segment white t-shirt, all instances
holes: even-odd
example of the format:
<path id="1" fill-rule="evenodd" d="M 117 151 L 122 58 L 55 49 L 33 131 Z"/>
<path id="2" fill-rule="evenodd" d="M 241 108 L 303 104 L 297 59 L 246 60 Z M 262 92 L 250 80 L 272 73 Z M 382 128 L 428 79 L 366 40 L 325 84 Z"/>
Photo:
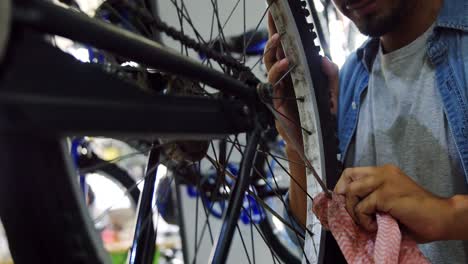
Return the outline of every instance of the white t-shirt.
<path id="1" fill-rule="evenodd" d="M 426 42 L 433 30 L 433 26 L 409 45 L 385 55 L 380 48 L 373 65 L 369 80 L 369 85 L 361 105 L 354 147 L 348 160 L 354 166 L 377 166 L 385 164 L 394 164 L 426 189 L 437 195 L 444 197 L 450 197 L 456 194 L 468 194 L 468 189 L 452 134 L 445 115 L 444 109 L 435 78 L 435 71 L 426 54 Z M 468 263 L 468 242 L 456 241 L 440 241 L 419 246 L 424 254 L 433 263 Z"/>

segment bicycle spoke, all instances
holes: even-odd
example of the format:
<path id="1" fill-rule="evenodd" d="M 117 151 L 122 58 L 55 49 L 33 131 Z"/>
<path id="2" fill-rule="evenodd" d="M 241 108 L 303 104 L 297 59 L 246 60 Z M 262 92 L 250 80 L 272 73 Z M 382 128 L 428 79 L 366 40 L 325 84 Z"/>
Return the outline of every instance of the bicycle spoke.
<path id="1" fill-rule="evenodd" d="M 289 207 L 284 200 L 284 197 L 275 190 L 279 189 L 279 186 L 276 184 L 277 189 L 273 188 L 268 182 L 268 181 L 258 170 L 254 168 L 257 174 L 264 179 L 265 183 L 274 191 L 276 195 L 282 203 L 285 209 Z M 290 229 L 295 232 L 296 236 L 300 236 L 303 237 L 303 235 L 298 232 L 295 228 Z M 292 221 L 289 211 L 287 214 L 290 222 Z M 285 222 L 287 221 L 282 218 L 284 217 L 276 217 L 280 219 L 279 220 L 283 222 L 283 221 Z M 254 195 L 260 199 L 261 199 L 258 195 Z M 301 227 L 307 230 L 307 228 L 303 226 Z M 273 178 L 275 182 L 276 182 L 274 175 Z M 292 225 L 289 226 L 292 227 Z"/>
<path id="2" fill-rule="evenodd" d="M 185 4 L 183 0 L 181 0 L 181 7 L 177 4 L 177 0 L 170 0 L 173 5 L 176 9 L 178 14 L 188 23 L 198 40 L 200 42 L 206 44 L 207 42 L 205 41 L 200 33 L 195 27 L 189 13 L 188 12 L 186 8 Z M 182 25 L 183 22 L 181 21 L 178 22 Z"/>
<path id="3" fill-rule="evenodd" d="M 211 15 L 210 31 L 209 42 L 210 43 L 209 46 L 211 48 L 213 38 L 214 30 L 214 22 L 215 18 L 214 11 Z M 201 62 L 204 63 L 204 60 Z"/>
<path id="4" fill-rule="evenodd" d="M 249 211 L 248 214 L 250 221 L 249 220 L 250 225 L 251 241 L 252 253 L 253 263 L 256 264 L 255 251 L 254 243 L 253 228 L 253 220 L 250 216 L 252 215 L 252 208 L 250 199 L 247 199 L 249 207 Z"/>
<path id="5" fill-rule="evenodd" d="M 310 199 L 313 201 L 313 197 L 302 187 L 299 183 L 290 173 L 276 158 L 272 156 L 272 157 L 283 170 L 288 174 L 289 178 L 295 182 L 296 184 L 308 197 Z"/>
<path id="6" fill-rule="evenodd" d="M 294 221 L 292 217 L 291 216 L 290 212 L 288 209 L 289 207 L 286 203 L 283 196 L 278 195 L 280 199 L 280 200 L 283 204 L 284 208 L 286 209 L 287 217 L 288 217 L 290 222 Z M 279 185 L 278 184 L 275 176 L 271 167 L 269 163 L 268 162 L 268 167 L 270 171 L 271 174 L 272 172 L 272 178 L 275 184 L 277 189 L 279 189 Z M 313 234 L 306 226 L 304 227 L 303 227 L 305 231 L 309 233 L 312 237 L 313 235 Z M 299 237 L 297 232 L 295 232 L 295 235 L 297 239 L 297 242 L 299 242 Z M 301 247 L 302 252 L 305 257 L 306 255 L 306 254 L 303 247 Z M 307 258 L 305 258 L 307 263 L 309 262 Z"/>
<path id="7" fill-rule="evenodd" d="M 252 264 L 247 248 L 245 244 L 243 236 L 238 224 L 237 222 L 236 227 L 236 228 L 240 237 L 242 245 L 243 245 L 243 248 L 246 254 L 247 259 L 249 263 L 250 264 Z"/>
<path id="8" fill-rule="evenodd" d="M 310 199 L 313 201 L 313 199 L 304 188 L 302 188 L 298 182 L 290 173 L 287 168 L 284 167 L 279 161 L 279 159 L 290 162 L 298 164 L 303 166 L 306 167 L 306 166 L 303 162 L 293 161 L 270 153 L 259 149 L 257 149 L 257 152 L 261 153 L 266 154 L 272 157 L 277 163 L 279 165 L 282 167 L 283 171 L 287 173 L 290 179 L 292 179 L 297 185 L 308 197 Z M 240 149 L 240 145 L 235 143 L 236 142 L 230 142 L 234 144 L 235 144 L 239 151 L 241 151 Z"/>
<path id="9" fill-rule="evenodd" d="M 224 33 L 224 28 L 222 24 L 219 16 L 218 1 L 216 0 L 211 0 L 212 5 L 216 20 L 216 23 L 218 27 L 218 34 L 220 35 L 223 42 L 226 43 L 226 41 Z M 224 45 L 221 45 L 221 53 L 223 54 L 225 53 L 224 49 Z"/>
<path id="10" fill-rule="evenodd" d="M 267 53 L 274 50 L 277 46 L 273 46 L 269 47 L 265 50 L 261 56 L 255 63 L 251 68 L 251 70 L 254 70 L 257 65 L 261 62 L 262 62 Z M 286 33 L 284 32 L 280 34 L 279 37 L 281 40 L 281 37 Z"/>
<path id="11" fill-rule="evenodd" d="M 204 227 L 205 229 L 205 226 L 208 226 L 209 234 L 211 243 L 213 246 L 213 240 L 214 242 L 213 235 L 211 227 L 209 220 L 210 213 L 207 210 L 205 201 L 202 198 L 202 204 L 205 215 L 206 221 L 205 219 Z M 197 180 L 198 185 L 198 189 L 201 190 L 201 186 L 200 182 L 201 178 L 200 176 L 198 182 Z M 199 166 L 199 173 L 201 176 L 200 168 Z M 202 235 L 203 237 L 203 232 Z"/>
<path id="12" fill-rule="evenodd" d="M 236 10 L 240 2 L 240 0 L 237 0 L 237 1 L 234 6 L 231 10 L 227 18 L 223 24 L 221 28 L 223 30 L 230 20 L 232 16 Z M 244 32 L 245 34 L 245 31 Z"/>
<path id="13" fill-rule="evenodd" d="M 273 263 L 277 263 L 275 262 L 281 263 L 278 258 L 278 257 L 274 251 L 272 249 L 270 244 L 266 239 L 264 236 L 262 231 L 258 228 L 257 224 L 254 223 L 253 222 L 252 216 L 250 212 L 249 213 L 248 211 L 247 216 L 252 224 L 253 223 L 253 225 L 252 225 L 256 230 L 259 235 L 260 235 L 264 242 L 266 244 L 270 251 L 272 256 Z M 247 211 L 244 206 L 243 208 L 242 206 L 242 210 Z"/>
<path id="14" fill-rule="evenodd" d="M 228 16 L 220 30 L 219 26 L 218 29 L 218 35 L 213 40 L 212 36 L 213 37 L 214 28 L 215 18 L 216 16 L 214 11 L 212 14 L 211 28 L 210 35 L 210 41 L 209 48 L 213 48 L 213 47 L 218 39 L 223 36 L 222 33 L 225 27 L 228 23 L 231 18 L 233 13 L 234 13 L 238 6 L 240 2 L 240 0 L 238 0 L 230 12 L 229 16 Z M 207 59 L 206 57 L 202 62 L 203 65 Z M 213 3 L 212 1 L 214 0 L 211 0 L 212 4 Z M 223 39 L 225 42 L 224 36 Z M 220 65 L 221 67 L 223 66 L 221 65 Z"/>
<path id="15" fill-rule="evenodd" d="M 331 197 L 331 191 L 327 188 L 325 183 L 323 181 L 318 174 L 315 169 L 305 155 L 303 151 L 302 149 L 301 151 L 300 144 L 296 141 L 295 141 L 293 137 L 288 138 L 291 140 L 292 144 L 291 144 L 299 155 L 306 165 L 307 168 L 309 168 L 316 181 L 322 189 L 325 194 L 330 197 Z M 278 111 L 274 109 L 274 107 L 268 104 L 265 104 L 267 107 L 273 114 L 280 125 L 286 132 L 286 134 L 293 134 L 289 131 L 290 129 L 284 123 L 282 119 L 277 116 L 278 113 L 282 115 L 286 118 L 288 118 Z M 311 134 L 311 132 L 308 133 Z"/>
<path id="16" fill-rule="evenodd" d="M 272 88 L 274 88 L 280 84 L 284 79 L 285 78 L 290 74 L 292 70 L 294 70 L 297 65 L 294 65 L 290 67 L 289 68 L 278 80 L 273 86 Z"/>
<path id="17" fill-rule="evenodd" d="M 195 252 L 194 257 L 192 263 L 196 263 L 197 258 L 198 254 L 198 249 L 200 248 L 202 241 L 203 243 L 203 238 L 205 233 L 206 227 L 206 225 L 205 224 L 202 228 L 201 235 L 199 239 L 197 240 L 195 240 Z M 196 229 L 198 229 L 197 227 Z"/>
<path id="18" fill-rule="evenodd" d="M 212 202 L 208 210 L 206 210 L 206 204 L 205 204 L 202 199 L 202 203 L 204 207 L 206 219 L 201 232 L 202 232 L 200 237 L 196 243 L 196 252 L 200 247 L 203 240 L 204 235 L 207 225 L 209 225 L 208 221 L 210 216 L 208 212 L 212 210 L 216 202 Z M 215 192 L 212 201 L 216 201 L 218 197 L 218 192 L 215 190 L 219 190 L 221 184 L 225 184 L 222 177 L 216 177 L 215 188 L 214 187 Z M 226 160 L 229 160 L 233 152 L 235 146 L 231 146 L 228 153 Z M 199 185 L 198 189 L 200 190 L 200 195 L 201 197 L 203 191 L 201 187 Z M 213 239 L 211 236 L 211 242 L 213 245 Z M 225 166 L 224 165 L 223 170 L 225 170 Z M 215 152 L 214 149 L 213 147 L 213 151 Z M 201 173 L 198 174 L 201 176 Z M 195 225 L 198 226 L 198 224 Z M 198 213 L 198 208 L 197 211 Z"/>
<path id="19" fill-rule="evenodd" d="M 198 250 L 200 247 L 201 242 L 205 234 L 206 228 L 208 227 L 210 238 L 211 243 L 213 246 L 213 236 L 211 226 L 209 220 L 209 214 L 207 211 L 205 203 L 203 199 L 203 195 L 200 183 L 201 178 L 201 174 L 200 169 L 201 165 L 200 163 L 198 167 L 199 169 L 199 176 L 197 182 L 198 193 L 196 205 L 196 231 L 197 229 L 198 231 L 198 222 L 199 200 L 201 200 L 206 219 L 203 225 L 201 232 L 200 238 L 198 240 L 197 234 L 197 230 L 195 234 L 195 251 L 194 258 L 192 263 L 195 263 L 198 255 Z"/>
<path id="20" fill-rule="evenodd" d="M 182 10 L 178 9 L 177 6 L 177 0 L 174 1 L 176 1 L 176 5 L 177 13 L 176 11 L 179 21 L 180 26 L 180 30 L 184 35 L 184 25 L 182 17 Z M 187 57 L 188 55 L 188 50 L 186 46 L 181 41 L 180 45 L 181 53 L 184 53 L 184 50 Z"/>
<path id="21" fill-rule="evenodd" d="M 243 48 L 243 57 L 242 61 L 245 65 L 246 59 L 246 33 L 247 29 L 246 22 L 246 0 L 243 0 Z"/>
<path id="22" fill-rule="evenodd" d="M 198 31 L 194 26 L 189 14 L 186 8 L 185 4 L 183 0 L 181 0 L 181 7 L 179 7 L 178 0 L 170 0 L 173 5 L 176 9 L 179 20 L 180 28 L 181 32 L 184 33 L 184 18 L 187 23 L 188 23 L 195 34 L 197 38 L 200 43 L 206 44 L 206 42 Z M 181 53 L 185 53 L 186 56 L 189 56 L 188 48 L 187 45 L 183 45 L 181 42 Z M 203 95 L 212 97 L 212 95 L 207 92 L 205 88 L 206 88 L 206 84 L 202 84 L 202 89 Z M 202 62 L 203 65 L 206 61 L 207 66 L 213 67 L 210 59 L 207 56 Z M 192 82 L 192 90 L 194 90 L 194 88 L 197 84 L 197 82 Z M 222 65 L 218 63 L 218 64 L 224 72 L 224 68 L 223 65 Z"/>
<path id="23" fill-rule="evenodd" d="M 264 208 L 268 210 L 284 224 L 292 230 L 296 232 L 298 231 L 289 223 L 284 220 L 277 212 L 268 205 L 259 197 L 251 191 L 249 190 L 246 191 L 255 198 Z M 226 175 L 227 176 L 232 179 L 235 180 L 236 178 L 237 177 L 228 171 L 225 171 Z M 219 167 L 220 165 L 221 164 L 217 164 L 216 161 L 213 161 L 213 165 L 214 164 Z M 302 234 L 298 234 L 303 238 L 305 237 Z"/>
<path id="24" fill-rule="evenodd" d="M 193 256 L 192 264 L 195 264 L 197 259 L 198 251 L 197 243 L 196 243 L 198 239 L 198 229 L 199 211 L 199 200 L 200 198 L 197 194 L 196 199 L 196 205 L 195 210 L 196 214 L 195 219 L 195 236 L 194 253 L 194 258 Z"/>
<path id="25" fill-rule="evenodd" d="M 259 28 L 266 16 L 272 4 L 276 2 L 278 0 L 273 0 L 271 1 L 267 1 L 269 2 L 267 7 L 263 13 L 259 22 L 258 22 L 252 35 L 247 42 L 247 44 L 243 47 L 244 51 L 244 54 L 246 54 L 246 50 L 249 45 L 250 47 L 250 44 L 253 40 L 258 31 Z M 245 57 L 244 60 L 245 62 Z"/>

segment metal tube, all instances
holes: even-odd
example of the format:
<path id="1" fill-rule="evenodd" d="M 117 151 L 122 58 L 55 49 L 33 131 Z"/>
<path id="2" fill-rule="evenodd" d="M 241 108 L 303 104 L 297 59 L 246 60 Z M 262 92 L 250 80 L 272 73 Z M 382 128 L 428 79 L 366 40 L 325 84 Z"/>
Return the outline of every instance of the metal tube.
<path id="1" fill-rule="evenodd" d="M 131 82 L 114 77 L 92 64 L 79 62 L 44 41 L 42 35 L 30 29 L 16 30 L 15 37 L 9 46 L 8 54 L 11 59 L 2 68 L 0 79 L 0 102 L 2 114 L 9 116 L 1 126 L 0 130 L 12 129 L 18 132 L 39 131 L 48 134 L 73 135 L 102 135 L 118 137 L 125 135 L 141 136 L 146 135 L 162 137 L 168 136 L 189 139 L 204 139 L 221 138 L 227 135 L 248 131 L 252 128 L 253 116 L 245 114 L 244 105 L 241 100 L 216 99 L 205 97 L 189 97 L 150 93 L 142 90 Z M 29 73 L 25 79 L 25 72 Z"/>
<path id="2" fill-rule="evenodd" d="M 140 198 L 137 221 L 134 234 L 134 239 L 129 254 L 129 264 L 149 264 L 153 263 L 154 254 L 155 252 L 156 234 L 153 223 L 153 207 L 152 209 L 153 202 L 155 183 L 157 175 L 159 163 L 160 163 L 160 150 L 156 147 L 154 147 L 150 154 L 145 176 L 146 176 L 144 183 L 143 191 Z"/>
<path id="3" fill-rule="evenodd" d="M 234 233 L 239 217 L 243 203 L 245 194 L 250 182 L 251 171 L 257 150 L 257 146 L 260 139 L 261 129 L 257 126 L 251 134 L 249 134 L 249 142 L 244 155 L 241 166 L 239 175 L 236 180 L 235 185 L 231 194 L 228 207 L 223 216 L 224 221 L 221 228 L 219 237 L 216 242 L 216 246 L 212 251 L 209 263 L 216 264 L 225 263 L 227 259 L 231 243 L 232 243 Z"/>
<path id="4" fill-rule="evenodd" d="M 89 44 L 98 48 L 106 50 L 124 57 L 160 70 L 189 78 L 189 79 L 202 82 L 224 92 L 246 98 L 254 98 L 256 91 L 242 82 L 227 75 L 202 65 L 197 61 L 182 55 L 153 41 L 105 22 L 91 18 L 81 13 L 66 9 L 45 1 L 16 1 L 13 8 L 14 22 L 18 22 L 46 33 L 62 36 L 77 41 Z"/>

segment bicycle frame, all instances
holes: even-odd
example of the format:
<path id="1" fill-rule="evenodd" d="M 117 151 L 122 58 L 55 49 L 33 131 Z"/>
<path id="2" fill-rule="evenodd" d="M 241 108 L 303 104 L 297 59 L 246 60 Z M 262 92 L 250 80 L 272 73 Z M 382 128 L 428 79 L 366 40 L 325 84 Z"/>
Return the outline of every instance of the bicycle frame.
<path id="1" fill-rule="evenodd" d="M 19 7 L 14 6 L 14 27 L 33 28 L 47 34 L 56 34 L 112 51 L 127 58 L 144 63 L 159 70 L 199 80 L 220 90 L 248 100 L 239 101 L 149 94 L 130 83 L 109 75 L 94 65 L 80 63 L 44 41 L 42 33 L 27 29 L 16 30 L 12 34 L 8 52 L 8 58 L 5 63 L 3 77 L 1 81 L 0 102 L 5 105 L 14 105 L 24 116 L 9 126 L 20 130 L 40 129 L 52 133 L 82 135 L 151 134 L 160 137 L 182 133 L 184 138 L 213 138 L 251 130 L 253 125 L 253 116 L 248 114 L 248 107 L 245 102 L 254 99 L 256 91 L 237 80 L 202 65 L 195 61 L 164 49 L 158 44 L 111 25 L 94 20 L 76 12 L 69 11 L 45 2 L 27 1 Z M 154 117 L 155 122 L 149 122 L 147 117 Z M 28 78 L 24 78 L 24 72 L 28 72 Z"/>

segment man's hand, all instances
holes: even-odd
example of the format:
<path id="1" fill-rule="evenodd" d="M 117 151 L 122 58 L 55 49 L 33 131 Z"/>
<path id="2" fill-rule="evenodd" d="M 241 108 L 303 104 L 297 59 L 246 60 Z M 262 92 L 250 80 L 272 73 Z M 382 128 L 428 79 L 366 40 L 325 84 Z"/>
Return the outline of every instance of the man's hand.
<path id="1" fill-rule="evenodd" d="M 335 188 L 335 192 L 346 196 L 346 208 L 348 212 L 358 225 L 369 231 L 375 231 L 377 228 L 375 217 L 375 212 L 384 212 L 390 214 L 401 223 L 418 242 L 428 242 L 438 240 L 448 239 L 451 237 L 449 229 L 454 222 L 454 206 L 453 199 L 437 197 L 420 186 L 398 168 L 392 165 L 386 165 L 378 167 L 366 167 L 350 168 L 345 170 Z"/>
<path id="2" fill-rule="evenodd" d="M 282 77 L 288 70 L 290 65 L 288 60 L 285 56 L 280 40 L 280 35 L 278 34 L 271 14 L 268 12 L 268 25 L 269 39 L 265 47 L 264 54 L 264 62 L 268 72 L 268 82 L 274 86 L 273 103 L 274 108 L 284 116 L 289 117 L 283 119 L 282 124 L 295 128 L 292 135 L 288 136 L 278 121 L 276 126 L 279 133 L 287 143 L 287 145 L 291 145 L 292 140 L 301 144 L 302 148 L 302 137 L 301 130 L 298 126 L 299 122 L 299 116 L 297 106 L 297 101 L 291 100 L 295 95 L 290 76 Z M 326 58 L 322 58 L 322 68 L 329 81 L 329 87 L 331 96 L 332 108 L 330 109 L 333 114 L 336 114 L 337 110 L 338 86 L 338 67 Z M 283 80 L 278 82 L 281 78 Z"/>
<path id="3" fill-rule="evenodd" d="M 276 127 L 279 133 L 285 141 L 288 146 L 291 146 L 291 140 L 300 143 L 302 148 L 302 136 L 301 131 L 297 124 L 299 124 L 299 116 L 296 101 L 294 100 L 285 100 L 282 98 L 293 98 L 295 97 L 290 76 L 283 78 L 281 82 L 277 83 L 289 69 L 289 62 L 284 53 L 280 40 L 280 36 L 278 33 L 273 21 L 272 15 L 269 12 L 268 17 L 268 23 L 269 39 L 265 47 L 264 54 L 264 62 L 268 72 L 268 82 L 275 87 L 273 87 L 273 107 L 284 116 L 289 117 L 283 119 L 282 123 L 293 128 L 291 131 L 294 131 L 292 135 L 288 135 L 279 122 L 276 123 Z"/>

